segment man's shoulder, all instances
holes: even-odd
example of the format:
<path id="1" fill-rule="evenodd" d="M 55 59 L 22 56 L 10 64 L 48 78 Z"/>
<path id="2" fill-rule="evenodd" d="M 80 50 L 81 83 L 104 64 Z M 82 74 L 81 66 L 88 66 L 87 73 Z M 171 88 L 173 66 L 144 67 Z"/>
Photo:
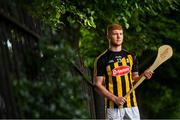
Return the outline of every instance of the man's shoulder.
<path id="1" fill-rule="evenodd" d="M 135 54 L 134 53 L 129 51 L 125 49 L 123 49 L 123 51 L 125 54 L 135 56 Z"/>
<path id="2" fill-rule="evenodd" d="M 97 56 L 99 57 L 96 57 L 97 60 L 102 59 L 106 57 L 109 51 L 107 48 L 106 50 L 102 52 L 102 53 Z"/>

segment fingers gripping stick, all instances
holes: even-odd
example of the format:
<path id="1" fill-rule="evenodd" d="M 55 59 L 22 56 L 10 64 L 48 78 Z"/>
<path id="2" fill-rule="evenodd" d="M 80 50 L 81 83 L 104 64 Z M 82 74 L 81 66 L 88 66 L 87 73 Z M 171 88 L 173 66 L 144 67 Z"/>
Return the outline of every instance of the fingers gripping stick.
<path id="1" fill-rule="evenodd" d="M 168 45 L 163 45 L 159 47 L 157 56 L 153 64 L 150 66 L 149 71 L 153 72 L 154 70 L 164 62 L 167 60 L 172 57 L 173 53 L 172 47 Z M 133 87 L 124 97 L 125 98 L 126 98 L 140 85 L 145 79 L 145 78 L 143 75 L 140 79 Z M 121 109 L 123 106 L 120 106 Z"/>

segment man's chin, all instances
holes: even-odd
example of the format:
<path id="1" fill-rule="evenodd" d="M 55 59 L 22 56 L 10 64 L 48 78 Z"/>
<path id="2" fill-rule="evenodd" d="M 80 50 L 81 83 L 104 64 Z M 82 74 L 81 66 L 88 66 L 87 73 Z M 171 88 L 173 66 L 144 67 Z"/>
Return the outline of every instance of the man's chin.
<path id="1" fill-rule="evenodd" d="M 113 43 L 115 44 L 111 44 L 116 47 L 118 46 L 121 46 L 123 44 L 119 43 L 120 44 L 117 43 Z"/>

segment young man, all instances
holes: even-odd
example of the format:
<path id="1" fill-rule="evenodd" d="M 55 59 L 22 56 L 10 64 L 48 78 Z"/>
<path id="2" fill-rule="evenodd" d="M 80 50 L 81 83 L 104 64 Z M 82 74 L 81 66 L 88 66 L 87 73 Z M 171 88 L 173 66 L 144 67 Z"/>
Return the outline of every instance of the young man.
<path id="1" fill-rule="evenodd" d="M 132 88 L 134 83 L 132 82 L 137 82 L 140 78 L 141 76 L 145 76 L 148 79 L 150 79 L 152 75 L 152 72 L 147 70 L 140 76 L 139 77 L 138 71 L 138 63 L 135 56 L 133 54 L 122 49 L 123 37 L 123 30 L 121 25 L 119 24 L 112 24 L 107 27 L 107 38 L 109 41 L 109 49 L 108 49 L 104 52 L 96 59 L 95 66 L 95 85 L 97 89 L 106 99 L 105 98 L 106 112 L 106 118 L 111 119 L 140 119 L 139 110 L 138 110 L 136 98 L 135 91 L 129 96 L 126 99 L 122 96 L 125 96 L 128 91 Z M 124 107 L 119 109 L 119 106 L 123 106 Z"/>

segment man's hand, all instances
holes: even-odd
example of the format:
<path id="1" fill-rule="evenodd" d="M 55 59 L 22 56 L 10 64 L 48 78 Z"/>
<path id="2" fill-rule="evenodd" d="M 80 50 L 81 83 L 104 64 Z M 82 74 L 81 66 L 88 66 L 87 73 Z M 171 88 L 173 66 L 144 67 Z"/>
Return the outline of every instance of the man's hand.
<path id="1" fill-rule="evenodd" d="M 152 76 L 153 72 L 152 72 L 147 69 L 148 70 L 145 70 L 143 74 L 146 78 L 146 79 L 150 79 Z"/>
<path id="2" fill-rule="evenodd" d="M 114 102 L 119 106 L 122 106 L 126 101 L 127 100 L 123 97 L 116 97 Z"/>

